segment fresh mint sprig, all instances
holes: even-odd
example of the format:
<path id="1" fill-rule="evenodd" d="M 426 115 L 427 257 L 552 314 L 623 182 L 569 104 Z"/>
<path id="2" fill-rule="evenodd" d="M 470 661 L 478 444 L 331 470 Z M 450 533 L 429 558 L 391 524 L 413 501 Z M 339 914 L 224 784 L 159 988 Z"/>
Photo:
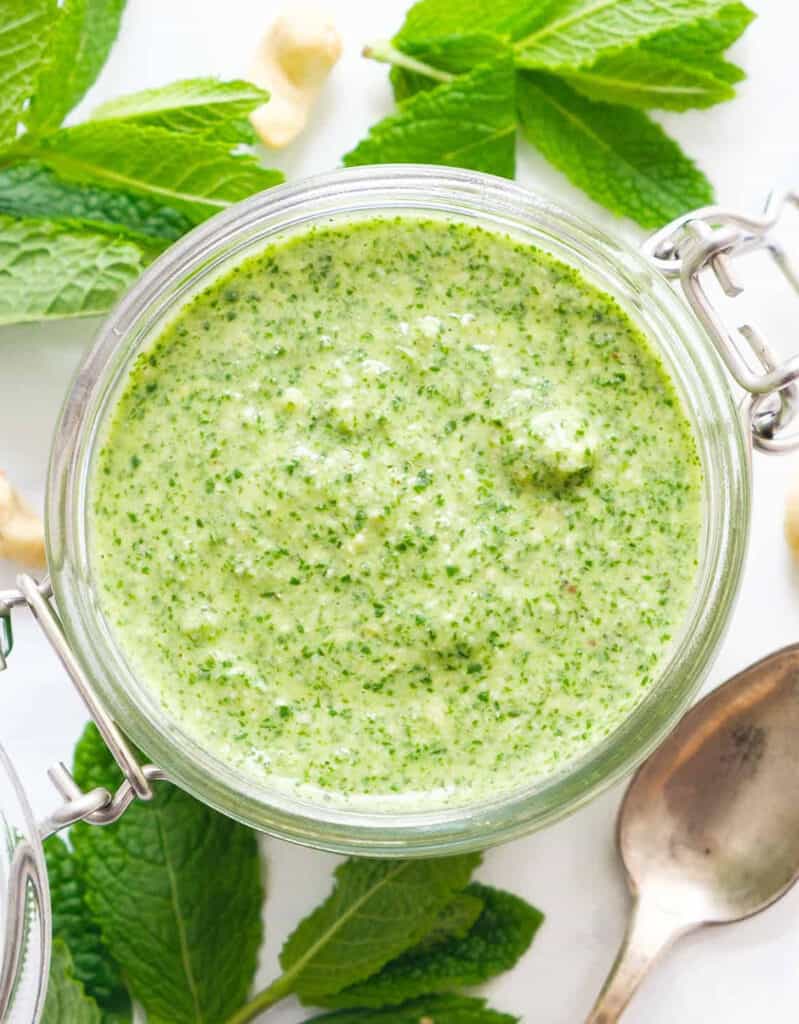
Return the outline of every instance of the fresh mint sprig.
<path id="1" fill-rule="evenodd" d="M 343 158 L 345 164 L 419 161 L 458 165 L 513 177 L 515 129 L 573 182 L 597 202 L 650 228 L 712 200 L 712 186 L 701 171 L 644 111 L 650 109 L 683 110 L 708 107 L 734 97 L 734 86 L 745 74 L 724 57 L 725 50 L 742 34 L 754 16 L 743 3 L 724 0 L 569 0 L 465 0 L 457 5 L 445 0 L 421 0 L 411 8 L 393 41 L 368 45 L 364 55 L 392 64 L 391 79 L 399 109 L 372 128 L 367 138 Z M 485 121 L 480 92 L 472 83 L 497 80 L 509 63 L 515 68 L 512 92 L 505 84 L 502 116 L 493 104 Z M 473 146 L 475 122 L 485 130 L 501 127 L 504 146 Z"/>
<path id="2" fill-rule="evenodd" d="M 72 827 L 69 846 L 57 837 L 46 842 L 56 943 L 44 1022 L 52 1024 L 130 1024 L 132 999 L 143 1008 L 148 1024 L 247 1024 L 289 995 L 297 995 L 303 1003 L 336 1009 L 312 1020 L 334 1024 L 413 1024 L 427 1018 L 440 1024 L 514 1024 L 518 1018 L 488 1008 L 483 1000 L 458 995 L 459 988 L 479 984 L 513 967 L 528 948 L 543 918 L 540 912 L 515 895 L 469 881 L 481 855 L 471 854 L 432 860 L 376 860 L 352 858 L 337 867 L 332 892 L 286 939 L 280 958 L 282 975 L 248 1001 L 261 939 L 262 871 L 255 834 L 165 783 L 158 783 L 153 801 L 133 804 L 117 823 L 101 828 L 80 824 Z M 87 727 L 74 752 L 73 775 L 82 789 L 115 788 L 122 777 L 94 725 Z"/>
<path id="3" fill-rule="evenodd" d="M 120 0 L 19 0 L 0 0 L 0 52 L 4 56 L 0 101 L 0 324 L 105 312 L 156 255 L 189 228 L 231 204 L 283 180 L 280 172 L 263 168 L 253 153 L 243 148 L 254 141 L 247 114 L 268 100 L 268 94 L 247 82 L 192 79 L 122 97 L 102 105 L 83 123 L 63 128 L 63 122 L 97 77 L 116 38 L 125 4 Z"/>

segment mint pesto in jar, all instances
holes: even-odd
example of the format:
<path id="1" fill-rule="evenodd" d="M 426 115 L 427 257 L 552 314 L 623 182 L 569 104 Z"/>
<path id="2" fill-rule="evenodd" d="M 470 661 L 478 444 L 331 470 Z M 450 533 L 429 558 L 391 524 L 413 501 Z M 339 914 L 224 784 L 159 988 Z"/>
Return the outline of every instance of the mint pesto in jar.
<path id="1" fill-rule="evenodd" d="M 103 614 L 135 673 L 190 735 L 229 766 L 279 791 L 362 809 L 435 809 L 503 795 L 556 772 L 612 732 L 643 698 L 655 680 L 690 605 L 699 553 L 702 478 L 689 421 L 659 358 L 624 310 L 576 271 L 528 244 L 464 223 L 402 215 L 308 230 L 251 257 L 189 301 L 133 365 L 96 456 L 91 484 L 91 557 Z"/>

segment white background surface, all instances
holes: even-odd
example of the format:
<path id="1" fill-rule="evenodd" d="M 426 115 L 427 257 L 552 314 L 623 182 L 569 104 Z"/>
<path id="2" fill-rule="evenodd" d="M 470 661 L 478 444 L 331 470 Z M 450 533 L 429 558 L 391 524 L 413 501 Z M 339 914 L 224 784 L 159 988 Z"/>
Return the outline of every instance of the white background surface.
<path id="1" fill-rule="evenodd" d="M 534 945 L 514 972 L 487 987 L 493 1004 L 536 1024 L 575 1024 L 584 1017 L 616 952 L 629 902 L 613 843 L 614 816 L 622 792 L 619 788 L 558 826 L 488 853 L 479 877 L 517 891 L 546 911 L 547 920 Z M 749 922 L 689 937 L 670 953 L 645 986 L 625 1018 L 631 1024 L 794 1023 L 799 1016 L 799 893 L 798 889 L 776 906 Z M 777 174 L 789 173 L 796 134 L 796 39 L 799 11 L 786 1 L 750 0 L 761 14 L 733 54 L 750 73 L 736 100 L 712 110 L 662 118 L 716 184 L 719 201 L 755 211 Z M 90 106 L 115 95 L 186 76 L 212 73 L 230 77 L 245 73 L 256 39 L 282 5 L 264 0 L 129 0 L 121 35 L 107 67 L 85 103 Z M 69 378 L 97 325 L 84 321 L 0 329 L 0 465 L 34 502 L 41 503 L 51 431 Z M 784 492 L 792 475 L 799 474 L 799 459 L 756 457 L 752 538 L 743 588 L 729 634 L 709 680 L 712 686 L 762 655 L 799 638 L 799 574 L 792 569 L 781 531 Z M 329 169 L 391 105 L 386 70 L 358 56 L 363 43 L 393 34 L 410 0 L 339 0 L 332 5 L 346 48 L 307 134 L 290 150 L 270 159 L 292 178 Z M 32 623 L 19 614 L 16 621 L 17 642 L 9 671 L 0 677 L 0 738 L 18 767 L 40 816 L 55 800 L 44 773 L 55 759 L 67 759 L 86 715 Z M 263 976 L 271 978 L 284 934 L 326 892 L 333 858 L 267 840 L 271 877 Z M 573 206 L 612 230 L 636 239 L 641 233 L 596 208 L 525 146 L 521 146 L 519 180 Z M 295 1024 L 304 1014 L 288 1003 L 268 1016 L 276 1024 Z M 787 328 L 796 323 L 799 310 L 786 299 L 776 311 Z M 0 588 L 14 578 L 9 566 L 0 565 Z M 786 331 L 785 348 L 799 351 L 799 339 Z"/>

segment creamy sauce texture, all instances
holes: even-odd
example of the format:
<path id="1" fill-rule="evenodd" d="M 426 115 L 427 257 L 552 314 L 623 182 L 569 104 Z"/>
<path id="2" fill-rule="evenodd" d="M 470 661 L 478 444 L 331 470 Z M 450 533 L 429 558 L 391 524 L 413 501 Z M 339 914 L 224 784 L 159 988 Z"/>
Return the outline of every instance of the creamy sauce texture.
<path id="1" fill-rule="evenodd" d="M 405 217 L 318 228 L 254 256 L 190 301 L 134 364 L 95 462 L 92 484 L 92 557 L 102 610 L 133 668 L 186 730 L 229 766 L 278 790 L 356 807 L 427 809 L 498 795 L 556 771 L 618 726 L 649 690 L 689 605 L 699 553 L 701 474 L 688 420 L 659 359 L 621 307 L 577 272 L 527 244 L 474 226 Z"/>

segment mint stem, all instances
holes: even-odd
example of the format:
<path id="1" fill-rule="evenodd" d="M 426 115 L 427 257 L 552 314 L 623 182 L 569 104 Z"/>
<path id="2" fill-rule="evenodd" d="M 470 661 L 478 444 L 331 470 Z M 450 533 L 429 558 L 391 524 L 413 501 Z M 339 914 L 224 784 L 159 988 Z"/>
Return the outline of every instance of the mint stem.
<path id="1" fill-rule="evenodd" d="M 265 989 L 260 992 L 227 1020 L 226 1024 L 246 1024 L 254 1019 L 266 1010 L 291 994 L 293 981 L 293 973 L 288 973 L 277 978 Z"/>
<path id="2" fill-rule="evenodd" d="M 454 75 L 417 60 L 403 53 L 387 41 L 379 41 L 364 47 L 362 52 L 363 56 L 399 67 L 434 79 L 440 82 L 450 82 L 454 79 Z"/>

